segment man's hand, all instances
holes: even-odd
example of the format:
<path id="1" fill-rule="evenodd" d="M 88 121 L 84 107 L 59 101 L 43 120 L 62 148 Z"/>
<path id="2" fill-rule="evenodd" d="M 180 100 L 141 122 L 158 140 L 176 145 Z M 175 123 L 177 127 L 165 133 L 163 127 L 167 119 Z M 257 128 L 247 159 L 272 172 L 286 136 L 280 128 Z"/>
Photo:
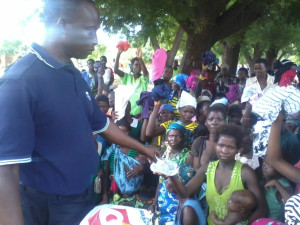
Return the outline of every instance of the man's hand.
<path id="1" fill-rule="evenodd" d="M 147 154 L 146 152 L 146 156 L 148 159 L 149 163 L 155 162 L 158 160 L 155 158 L 159 157 L 157 158 L 161 158 L 161 154 L 159 150 L 158 151 L 157 147 L 150 145 L 144 147 L 148 149 L 146 149 Z"/>

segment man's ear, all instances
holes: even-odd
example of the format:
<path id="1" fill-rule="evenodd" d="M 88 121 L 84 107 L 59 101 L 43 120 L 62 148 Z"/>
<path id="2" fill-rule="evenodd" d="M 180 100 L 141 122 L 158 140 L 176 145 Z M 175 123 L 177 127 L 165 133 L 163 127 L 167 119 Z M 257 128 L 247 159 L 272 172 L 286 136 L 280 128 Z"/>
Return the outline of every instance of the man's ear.
<path id="1" fill-rule="evenodd" d="M 66 30 L 67 22 L 65 18 L 59 18 L 57 22 L 58 27 L 63 31 L 65 31 Z"/>

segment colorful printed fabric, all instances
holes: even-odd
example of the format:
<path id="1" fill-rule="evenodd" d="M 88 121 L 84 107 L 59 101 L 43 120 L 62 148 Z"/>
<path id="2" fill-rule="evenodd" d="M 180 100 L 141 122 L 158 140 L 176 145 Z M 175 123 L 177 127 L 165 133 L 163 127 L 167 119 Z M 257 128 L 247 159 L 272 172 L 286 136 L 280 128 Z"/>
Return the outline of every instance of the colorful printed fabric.
<path id="1" fill-rule="evenodd" d="M 187 145 L 190 147 L 192 144 L 194 140 L 194 133 L 195 129 L 200 125 L 196 122 L 191 122 L 191 123 L 185 126 L 187 134 L 186 133 L 187 138 L 188 136 Z M 167 130 L 170 124 L 174 122 L 175 121 L 170 120 L 170 121 L 165 122 L 161 124 L 165 129 L 166 130 Z"/>
<path id="2" fill-rule="evenodd" d="M 171 104 L 174 110 L 175 119 L 179 120 L 178 119 L 180 118 L 180 114 L 176 106 L 177 106 L 178 100 L 179 99 L 175 96 L 173 96 L 168 102 L 168 104 Z"/>
<path id="3" fill-rule="evenodd" d="M 261 218 L 257 220 L 252 223 L 251 225 L 284 225 L 284 223 L 282 223 L 274 219 L 266 218 Z"/>
<path id="4" fill-rule="evenodd" d="M 179 200 L 177 198 L 175 193 L 169 193 L 167 190 L 166 185 L 166 181 L 163 181 L 160 188 L 158 198 L 158 207 L 160 212 L 161 212 L 159 224 L 165 224 L 166 222 L 170 222 L 175 221 L 178 208 L 179 204 Z"/>
<path id="5" fill-rule="evenodd" d="M 131 194 L 139 190 L 140 187 L 143 180 L 143 175 L 133 178 L 127 178 L 127 177 L 126 173 L 133 167 L 131 166 L 140 165 L 140 163 L 133 158 L 139 154 L 137 152 L 132 150 L 126 155 L 121 151 L 117 145 L 113 144 L 110 148 L 107 149 L 105 154 L 102 156 L 102 160 L 109 160 L 111 174 L 115 175 L 114 176 L 115 181 L 119 189 L 122 194 Z"/>
<path id="6" fill-rule="evenodd" d="M 184 124 L 182 122 L 178 121 L 176 122 L 174 122 L 169 125 L 166 132 L 167 135 L 169 131 L 175 129 L 179 130 L 184 136 L 186 134 L 186 130 Z"/>
<path id="7" fill-rule="evenodd" d="M 160 181 L 161 185 L 159 190 L 158 201 L 158 206 L 159 210 L 161 213 L 160 220 L 160 224 L 164 224 L 167 222 L 171 222 L 175 221 L 179 204 L 179 200 L 177 198 L 175 193 L 169 193 L 166 187 L 166 181 L 162 178 L 164 177 L 160 177 Z M 190 151 L 188 149 L 184 149 L 178 154 L 174 157 L 170 158 L 170 149 L 166 149 L 168 150 L 164 153 L 163 158 L 166 158 L 176 162 L 180 168 L 178 173 L 176 176 L 181 183 L 185 184 L 193 177 L 195 173 L 194 169 L 187 164 L 185 162 L 188 155 Z"/>
<path id="8" fill-rule="evenodd" d="M 181 90 L 187 90 L 186 83 L 186 81 L 188 77 L 188 75 L 184 74 L 178 74 L 174 77 L 173 81 L 179 86 Z"/>

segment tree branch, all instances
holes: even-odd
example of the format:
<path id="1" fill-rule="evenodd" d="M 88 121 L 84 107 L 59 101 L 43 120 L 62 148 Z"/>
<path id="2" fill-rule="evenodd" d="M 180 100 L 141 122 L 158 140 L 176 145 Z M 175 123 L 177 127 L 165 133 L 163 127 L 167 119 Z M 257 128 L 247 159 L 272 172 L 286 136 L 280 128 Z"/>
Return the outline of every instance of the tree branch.
<path id="1" fill-rule="evenodd" d="M 248 0 L 247 3 L 239 1 L 237 1 L 226 11 L 219 17 L 216 20 L 215 30 L 219 40 L 227 37 L 237 32 L 238 31 L 248 27 L 249 25 L 264 14 L 264 11 L 261 9 L 266 9 L 266 6 L 273 2 L 269 0 Z"/>
<path id="2" fill-rule="evenodd" d="M 177 31 L 176 34 L 171 50 L 168 53 L 168 55 L 166 65 L 167 65 L 171 66 L 173 63 L 175 57 L 180 46 L 184 32 L 183 28 L 180 26 L 179 26 Z"/>

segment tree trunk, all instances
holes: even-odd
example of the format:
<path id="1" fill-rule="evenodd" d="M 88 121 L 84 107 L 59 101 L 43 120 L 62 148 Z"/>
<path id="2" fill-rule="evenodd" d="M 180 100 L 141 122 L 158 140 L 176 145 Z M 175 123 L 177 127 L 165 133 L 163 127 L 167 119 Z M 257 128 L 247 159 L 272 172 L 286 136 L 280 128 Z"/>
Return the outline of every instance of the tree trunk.
<path id="1" fill-rule="evenodd" d="M 183 62 L 182 60 L 182 73 L 189 74 L 192 63 L 195 59 L 200 68 L 198 69 L 201 69 L 201 54 L 205 52 L 206 51 L 210 50 L 214 43 L 210 37 L 209 35 L 202 35 L 198 33 L 196 35 L 195 33 L 189 35 L 187 41 L 186 50 L 186 54 L 184 60 Z"/>
<path id="2" fill-rule="evenodd" d="M 237 67 L 239 55 L 241 45 L 239 44 L 241 43 L 237 43 L 232 46 L 229 45 L 224 41 L 220 43 L 223 50 L 222 60 L 222 64 L 227 64 L 229 67 L 229 74 L 234 75 L 236 74 Z"/>
<path id="3" fill-rule="evenodd" d="M 243 53 L 245 60 L 246 60 L 249 67 L 250 72 L 249 76 L 250 75 L 253 73 L 254 73 L 254 61 L 250 55 L 249 52 L 245 52 Z"/>
<path id="4" fill-rule="evenodd" d="M 262 57 L 263 52 L 261 47 L 258 42 L 257 44 L 253 45 L 253 57 L 251 57 L 249 52 L 244 52 L 244 54 L 243 54 L 249 66 L 250 71 L 250 75 L 254 73 L 254 64 L 256 60 Z"/>
<path id="5" fill-rule="evenodd" d="M 270 46 L 266 53 L 266 58 L 268 62 L 269 66 L 269 69 L 273 69 L 273 64 L 275 61 L 277 57 L 279 50 L 274 47 L 275 46 Z"/>
<path id="6" fill-rule="evenodd" d="M 166 65 L 171 66 L 172 66 L 174 59 L 180 46 L 184 32 L 183 28 L 180 25 L 177 31 L 171 50 L 168 53 L 168 55 Z"/>
<path id="7" fill-rule="evenodd" d="M 156 37 L 154 36 L 150 36 L 150 41 L 154 51 L 160 48 L 159 43 Z"/>

